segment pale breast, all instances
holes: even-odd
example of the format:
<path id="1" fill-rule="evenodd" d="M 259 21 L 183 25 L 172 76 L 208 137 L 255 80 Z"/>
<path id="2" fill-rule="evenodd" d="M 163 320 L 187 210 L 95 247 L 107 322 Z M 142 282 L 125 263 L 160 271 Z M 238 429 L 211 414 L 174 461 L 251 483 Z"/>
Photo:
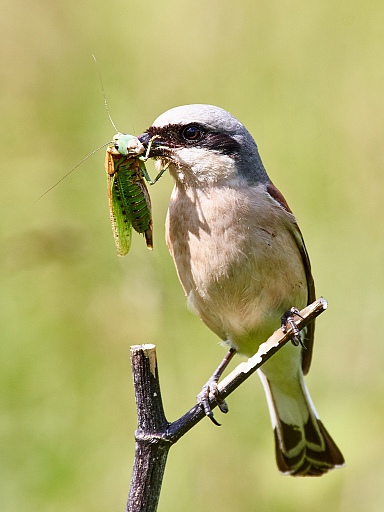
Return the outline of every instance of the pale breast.
<path id="1" fill-rule="evenodd" d="M 307 303 L 307 285 L 302 260 L 291 230 L 293 217 L 275 203 L 261 186 L 238 189 L 231 187 L 216 186 L 203 190 L 175 188 L 171 198 L 167 219 L 167 242 L 175 263 L 179 277 L 191 307 L 214 332 L 242 352 L 249 354 L 257 349 L 258 344 L 266 339 L 279 325 L 281 315 L 293 305 L 300 308 Z"/>

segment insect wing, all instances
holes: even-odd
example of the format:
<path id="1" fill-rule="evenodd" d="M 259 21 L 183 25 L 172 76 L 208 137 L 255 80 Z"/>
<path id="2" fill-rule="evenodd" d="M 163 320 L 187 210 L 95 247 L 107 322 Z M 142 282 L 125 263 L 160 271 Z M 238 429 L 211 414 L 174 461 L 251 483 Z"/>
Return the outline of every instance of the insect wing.
<path id="1" fill-rule="evenodd" d="M 148 248 L 151 249 L 153 248 L 153 234 L 151 206 L 151 202 L 149 192 L 144 179 L 140 179 L 140 188 L 142 189 L 143 199 L 145 203 L 145 210 L 144 216 L 145 218 L 146 228 L 143 232 L 145 237 L 146 243 Z M 144 174 L 144 169 L 146 172 L 145 163 L 140 161 L 140 169 L 143 176 Z"/>
<path id="2" fill-rule="evenodd" d="M 119 256 L 124 256 L 129 252 L 131 244 L 132 234 L 132 224 L 127 214 L 123 201 L 118 178 L 118 164 L 115 169 L 115 162 L 111 153 L 108 150 L 111 148 L 108 148 L 106 153 L 105 165 L 108 181 L 108 191 L 110 214 L 112 229 L 117 250 Z"/>
<path id="3" fill-rule="evenodd" d="M 142 175 L 142 163 L 138 158 L 128 158 L 119 160 L 118 166 L 117 181 L 118 179 L 121 200 L 125 211 L 128 216 L 133 228 L 139 233 L 144 235 L 146 242 L 148 248 L 152 249 L 152 228 L 151 205 L 148 191 Z"/>

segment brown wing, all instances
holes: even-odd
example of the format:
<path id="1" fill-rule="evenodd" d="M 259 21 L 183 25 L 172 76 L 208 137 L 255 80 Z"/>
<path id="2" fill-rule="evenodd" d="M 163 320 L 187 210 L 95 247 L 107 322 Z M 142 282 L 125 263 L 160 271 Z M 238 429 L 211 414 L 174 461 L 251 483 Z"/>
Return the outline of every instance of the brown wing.
<path id="1" fill-rule="evenodd" d="M 307 283 L 308 297 L 308 304 L 312 303 L 316 298 L 314 281 L 311 271 L 311 266 L 308 253 L 306 249 L 302 234 L 295 220 L 292 232 L 298 248 L 301 255 L 305 271 Z M 304 343 L 307 349 L 302 351 L 302 368 L 304 375 L 308 373 L 310 366 L 313 350 L 315 324 L 314 320 L 305 328 Z M 285 209 L 287 212 L 292 213 L 284 197 L 278 189 L 270 182 L 267 186 L 267 190 L 273 199 L 279 203 L 281 207 Z"/>
<path id="2" fill-rule="evenodd" d="M 115 172 L 114 160 L 113 158 L 112 151 L 110 147 L 108 147 L 106 151 L 105 159 L 105 163 L 104 166 L 106 171 L 108 175 L 113 175 Z"/>

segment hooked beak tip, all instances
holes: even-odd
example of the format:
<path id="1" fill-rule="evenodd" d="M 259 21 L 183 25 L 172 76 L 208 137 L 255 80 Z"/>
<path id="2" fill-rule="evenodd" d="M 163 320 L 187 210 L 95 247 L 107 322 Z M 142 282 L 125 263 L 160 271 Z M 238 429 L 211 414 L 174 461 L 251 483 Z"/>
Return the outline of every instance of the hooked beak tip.
<path id="1" fill-rule="evenodd" d="M 160 135 L 151 135 L 150 131 L 142 134 L 137 138 L 144 147 L 147 152 L 147 158 L 155 158 L 159 157 L 164 156 L 164 153 L 167 149 L 166 145 Z"/>
<path id="2" fill-rule="evenodd" d="M 138 137 L 137 137 L 139 141 L 143 144 L 143 146 L 147 149 L 149 143 L 151 139 L 151 136 L 147 133 L 149 132 L 145 132 Z"/>

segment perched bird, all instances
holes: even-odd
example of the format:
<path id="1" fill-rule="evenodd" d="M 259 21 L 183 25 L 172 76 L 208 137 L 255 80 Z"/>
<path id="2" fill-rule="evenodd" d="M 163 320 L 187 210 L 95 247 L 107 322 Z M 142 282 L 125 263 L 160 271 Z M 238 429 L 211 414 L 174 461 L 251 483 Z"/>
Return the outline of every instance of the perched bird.
<path id="1" fill-rule="evenodd" d="M 217 382 L 220 374 L 235 352 L 252 356 L 258 348 L 280 325 L 282 317 L 293 307 L 301 309 L 315 300 L 315 291 L 308 254 L 296 220 L 283 196 L 270 180 L 262 163 L 256 143 L 245 127 L 227 111 L 211 105 L 195 104 L 173 108 L 158 117 L 150 128 L 138 138 L 146 148 L 151 143 L 149 156 L 158 159 L 161 167 L 167 165 L 175 181 L 166 220 L 167 242 L 190 307 L 230 348 L 226 358 L 204 388 L 198 398 L 208 415 L 212 417 L 208 398 L 214 396 L 224 413 L 227 407 L 217 394 Z M 307 327 L 301 344 L 287 344 L 261 367 L 259 374 L 265 389 L 275 436 L 277 465 L 283 474 L 297 476 L 318 476 L 344 464 L 343 456 L 318 417 L 305 384 L 303 376 L 309 369 L 312 354 L 314 323 Z"/>

